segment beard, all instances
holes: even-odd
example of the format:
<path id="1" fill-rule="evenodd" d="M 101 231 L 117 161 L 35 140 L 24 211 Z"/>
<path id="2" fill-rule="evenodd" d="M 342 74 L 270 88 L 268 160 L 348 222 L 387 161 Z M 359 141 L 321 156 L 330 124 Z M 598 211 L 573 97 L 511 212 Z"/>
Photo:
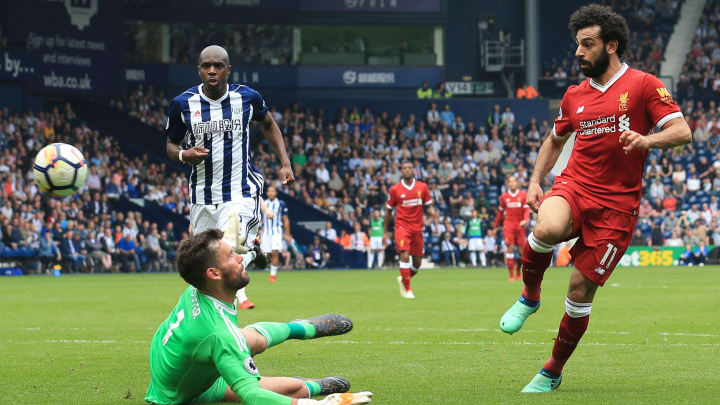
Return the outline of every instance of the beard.
<path id="1" fill-rule="evenodd" d="M 581 69 L 583 73 L 586 77 L 593 78 L 597 78 L 606 72 L 610 63 L 609 59 L 609 55 L 605 49 L 603 48 L 602 52 L 597 60 L 593 63 L 584 59 L 581 59 L 581 62 L 585 62 L 588 64 L 584 67 L 581 63 Z"/>
<path id="2" fill-rule="evenodd" d="M 242 272 L 234 275 L 229 272 L 223 275 L 223 285 L 226 290 L 236 291 L 247 286 L 250 280 L 248 275 L 246 271 Z"/>

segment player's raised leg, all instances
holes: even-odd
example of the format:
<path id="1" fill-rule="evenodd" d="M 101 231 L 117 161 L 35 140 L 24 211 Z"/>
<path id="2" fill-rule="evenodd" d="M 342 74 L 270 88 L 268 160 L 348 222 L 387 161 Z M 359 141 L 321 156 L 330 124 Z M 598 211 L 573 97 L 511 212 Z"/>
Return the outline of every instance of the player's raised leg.
<path id="1" fill-rule="evenodd" d="M 534 231 L 530 235 L 524 247 L 522 265 L 524 286 L 521 296 L 502 317 L 500 321 L 500 327 L 502 331 L 512 334 L 520 330 L 528 316 L 534 313 L 540 306 L 540 289 L 544 273 L 550 263 L 552 256 L 553 244 L 571 237 L 573 228 L 572 212 L 569 204 L 563 197 L 553 196 L 544 200 L 538 212 L 538 220 Z"/>
<path id="2" fill-rule="evenodd" d="M 242 253 L 254 250 L 256 254 L 253 263 L 260 269 L 267 267 L 267 258 L 260 248 L 257 238 L 259 227 L 260 216 L 259 211 L 259 200 L 252 198 L 245 198 L 235 201 L 221 204 L 216 214 L 217 218 L 218 227 L 224 231 L 223 239 L 238 253 Z M 251 309 L 256 305 L 250 301 L 246 293 L 246 288 L 242 288 L 237 291 L 236 297 L 239 309 Z"/>
<path id="3" fill-rule="evenodd" d="M 252 355 L 261 353 L 268 348 L 278 345 L 290 339 L 296 339 L 303 340 L 344 334 L 350 331 L 353 327 L 352 321 L 348 318 L 344 316 L 336 314 L 324 314 L 312 318 L 296 320 L 288 322 L 260 322 L 249 325 L 242 329 L 243 334 L 247 341 Z"/>
<path id="4" fill-rule="evenodd" d="M 553 348 L 551 357 L 546 362 L 540 371 L 521 392 L 549 392 L 560 386 L 562 370 L 567 361 L 572 354 L 587 328 L 593 300 L 598 285 L 575 268 L 571 276 L 568 293 L 565 304 L 566 310 L 560 324 L 559 330 Z"/>

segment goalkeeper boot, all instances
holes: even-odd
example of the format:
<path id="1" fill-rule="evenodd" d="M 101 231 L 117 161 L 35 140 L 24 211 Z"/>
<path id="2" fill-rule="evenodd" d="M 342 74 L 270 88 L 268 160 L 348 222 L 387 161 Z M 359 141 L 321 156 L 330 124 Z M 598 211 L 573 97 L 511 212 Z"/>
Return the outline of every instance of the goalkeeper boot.
<path id="1" fill-rule="evenodd" d="M 315 334 L 314 338 L 339 335 L 347 333 L 353 328 L 353 324 L 351 320 L 344 316 L 330 313 L 313 317 L 312 318 L 295 320 L 290 322 L 299 322 L 303 321 L 312 325 L 315 329 Z"/>
<path id="2" fill-rule="evenodd" d="M 349 391 L 350 387 L 350 382 L 346 379 L 341 377 L 334 376 L 330 377 L 321 378 L 317 379 L 311 378 L 295 377 L 303 381 L 313 381 L 319 384 L 322 390 L 316 395 L 325 395 L 325 396 L 336 393 L 343 393 Z"/>
<path id="3" fill-rule="evenodd" d="M 500 321 L 500 328 L 504 333 L 512 334 L 521 329 L 525 321 L 529 316 L 537 311 L 540 305 L 539 300 L 535 306 L 530 305 L 525 298 L 521 296 L 502 317 Z"/>
<path id="4" fill-rule="evenodd" d="M 543 368 L 523 389 L 521 392 L 526 393 L 550 392 L 556 390 L 561 385 L 562 379 L 561 375 L 554 374 L 548 371 Z"/>

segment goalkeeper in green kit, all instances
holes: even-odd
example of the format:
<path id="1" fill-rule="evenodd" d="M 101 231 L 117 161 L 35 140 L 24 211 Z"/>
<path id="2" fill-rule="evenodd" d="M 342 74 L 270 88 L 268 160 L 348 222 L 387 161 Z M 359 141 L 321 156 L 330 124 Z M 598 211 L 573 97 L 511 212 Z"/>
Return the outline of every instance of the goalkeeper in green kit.
<path id="1" fill-rule="evenodd" d="M 307 339 L 344 334 L 352 329 L 352 322 L 344 316 L 331 314 L 286 323 L 260 322 L 241 329 L 237 327 L 237 314 L 234 302 L 236 291 L 250 283 L 244 264 L 251 263 L 260 252 L 257 248 L 239 256 L 222 238 L 223 232 L 217 229 L 209 229 L 183 241 L 177 252 L 176 262 L 179 274 L 191 285 L 185 290 L 169 317 L 160 325 L 152 341 L 150 351 L 150 367 L 151 379 L 145 401 L 155 404 L 174 404 L 220 402 L 241 402 L 246 405 L 353 405 L 370 403 L 371 392 L 347 393 L 350 383 L 341 377 L 329 377 L 318 379 L 304 379 L 284 377 L 261 377 L 252 357 L 289 339 Z M 328 395 L 320 401 L 308 398 L 317 395 Z"/>

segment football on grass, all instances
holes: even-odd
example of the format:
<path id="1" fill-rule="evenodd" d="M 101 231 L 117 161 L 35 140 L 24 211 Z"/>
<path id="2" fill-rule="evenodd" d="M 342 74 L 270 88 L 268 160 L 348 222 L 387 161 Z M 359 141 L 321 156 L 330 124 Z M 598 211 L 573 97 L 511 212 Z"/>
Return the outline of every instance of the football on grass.
<path id="1" fill-rule="evenodd" d="M 33 173 L 35 181 L 39 188 L 50 195 L 56 197 L 66 197 L 76 192 L 85 182 L 87 175 L 87 166 L 86 161 L 82 153 L 75 147 L 71 145 L 63 143 L 54 143 L 44 147 L 38 154 L 35 159 L 33 167 Z"/>

